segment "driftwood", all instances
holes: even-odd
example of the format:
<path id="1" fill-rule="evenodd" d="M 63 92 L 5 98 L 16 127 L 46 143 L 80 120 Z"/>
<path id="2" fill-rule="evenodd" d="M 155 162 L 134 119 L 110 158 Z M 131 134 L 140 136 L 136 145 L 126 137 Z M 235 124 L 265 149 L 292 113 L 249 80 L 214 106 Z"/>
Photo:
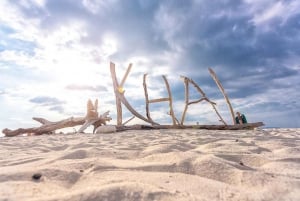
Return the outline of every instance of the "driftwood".
<path id="1" fill-rule="evenodd" d="M 179 122 L 178 121 L 175 116 L 174 114 L 173 107 L 173 101 L 171 92 L 169 84 L 166 78 L 167 77 L 163 75 L 162 77 L 163 77 L 168 93 L 169 99 L 169 106 L 170 110 L 169 115 L 172 117 L 173 125 L 175 125 Z"/>
<path id="2" fill-rule="evenodd" d="M 162 76 L 164 80 L 168 93 L 168 98 L 158 98 L 149 100 L 148 92 L 147 88 L 146 79 L 147 74 L 144 74 L 143 81 L 144 92 L 146 104 L 146 117 L 137 112 L 129 103 L 125 97 L 123 86 L 131 68 L 133 64 L 130 64 L 122 80 L 121 84 L 119 84 L 116 75 L 115 68 L 115 64 L 111 62 L 110 65 L 110 70 L 116 99 L 117 113 L 117 126 L 123 127 L 128 121 L 122 125 L 122 104 L 136 117 L 144 121 L 149 123 L 156 128 L 159 128 L 161 125 L 153 121 L 150 114 L 149 105 L 150 103 L 154 103 L 168 101 L 169 103 L 170 112 L 168 114 L 172 117 L 173 125 L 169 128 L 175 128 L 180 127 L 185 128 L 184 123 L 185 118 L 187 110 L 189 105 L 198 103 L 202 101 L 206 101 L 211 104 L 212 108 L 216 113 L 220 120 L 224 125 L 211 125 L 213 126 L 206 125 L 202 128 L 212 128 L 236 129 L 234 128 L 242 129 L 246 127 L 244 126 L 236 125 L 233 109 L 229 100 L 228 96 L 225 91 L 221 83 L 218 79 L 214 71 L 209 68 L 209 71 L 213 79 L 216 83 L 224 97 L 230 109 L 231 115 L 233 120 L 233 124 L 235 127 L 231 127 L 232 125 L 228 125 L 221 116 L 216 107 L 216 103 L 207 98 L 205 93 L 203 91 L 193 80 L 183 76 L 185 87 L 185 106 L 183 112 L 180 123 L 176 118 L 173 110 L 172 101 L 173 103 L 172 96 L 169 84 L 165 76 Z M 200 99 L 192 101 L 189 100 L 189 84 L 192 84 L 196 89 L 202 96 Z M 254 127 L 257 126 L 255 122 Z M 168 128 L 171 125 L 167 125 Z M 260 125 L 259 123 L 257 127 Z M 245 125 L 248 126 L 249 124 Z"/>
<path id="3" fill-rule="evenodd" d="M 120 84 L 117 79 L 115 69 L 115 64 L 111 62 L 110 65 L 110 69 L 116 101 L 117 115 L 117 120 L 116 131 L 133 130 L 158 129 L 199 129 L 222 130 L 252 129 L 265 125 L 261 122 L 240 124 L 236 124 L 233 109 L 229 100 L 228 96 L 213 70 L 209 68 L 210 73 L 223 95 L 229 107 L 233 122 L 233 125 L 227 125 L 216 108 L 216 103 L 207 98 L 205 94 L 202 90 L 193 80 L 183 76 L 185 87 L 185 106 L 180 123 L 176 118 L 173 109 L 173 102 L 170 87 L 166 77 L 162 76 L 165 83 L 168 94 L 168 98 L 158 98 L 149 100 L 146 81 L 146 74 L 144 75 L 143 84 L 146 102 L 146 117 L 137 112 L 128 102 L 124 95 L 125 91 L 123 87 L 133 64 L 130 64 Z M 11 130 L 6 128 L 1 131 L 8 137 L 16 136 L 22 134 L 35 134 L 33 135 L 49 134 L 59 129 L 81 125 L 81 126 L 78 132 L 82 132 L 92 124 L 94 127 L 94 132 L 100 125 L 106 125 L 106 122 L 112 120 L 109 116 L 109 110 L 101 115 L 98 115 L 98 100 L 93 104 L 91 100 L 88 99 L 86 117 L 73 117 L 55 122 L 50 121 L 43 118 L 35 117 L 32 119 L 42 124 L 40 127 L 26 128 L 20 128 L 15 130 Z M 188 107 L 189 105 L 198 103 L 202 101 L 206 101 L 210 103 L 220 120 L 225 125 L 183 125 Z M 173 120 L 173 125 L 161 125 L 153 121 L 150 115 L 149 104 L 152 103 L 162 102 L 165 101 L 169 102 L 169 114 Z M 192 84 L 202 96 L 199 100 L 189 101 L 189 84 Z M 134 116 L 123 123 L 122 116 L 122 103 Z M 152 125 L 134 125 L 128 126 L 124 125 L 136 117 Z"/>
<path id="4" fill-rule="evenodd" d="M 131 106 L 127 100 L 124 95 L 125 91 L 123 88 L 123 86 L 119 85 L 118 82 L 116 75 L 115 68 L 115 64 L 111 62 L 110 65 L 110 70 L 113 83 L 114 91 L 116 99 L 117 115 L 117 125 L 120 126 L 122 125 L 122 107 L 121 103 L 135 116 L 140 119 L 151 124 L 156 125 L 158 124 L 148 119 L 139 113 Z M 125 80 L 131 67 L 132 66 L 129 66 L 123 80 Z M 122 81 L 123 85 L 125 81 Z"/>
<path id="5" fill-rule="evenodd" d="M 222 85 L 218 78 L 217 77 L 214 71 L 210 68 L 209 67 L 209 72 L 215 82 L 223 95 L 226 101 L 230 111 L 232 118 L 233 123 L 234 125 L 236 124 L 235 120 L 234 113 L 232 106 L 229 100 L 228 96 L 225 91 L 225 90 Z"/>
<path id="6" fill-rule="evenodd" d="M 168 94 L 168 98 L 161 98 L 153 99 L 149 100 L 148 92 L 147 87 L 146 80 L 147 74 L 144 74 L 143 79 L 143 85 L 145 97 L 146 105 L 146 115 L 149 121 L 154 122 L 151 117 L 150 114 L 149 108 L 149 104 L 152 103 L 165 102 L 165 101 L 169 102 L 169 108 L 170 110 L 168 114 L 171 116 L 173 123 L 173 125 L 179 124 L 179 123 L 174 114 L 173 107 L 173 101 L 171 92 L 169 84 L 166 77 L 164 76 L 162 76 L 163 79 L 165 83 L 167 90 Z"/>
<path id="7" fill-rule="evenodd" d="M 136 130 L 145 130 L 164 129 L 197 129 L 216 130 L 241 130 L 254 129 L 256 128 L 264 125 L 263 122 L 257 122 L 253 123 L 240 124 L 232 125 L 151 125 L 153 126 L 145 125 L 141 125 L 121 126 L 116 126 L 117 131 Z"/>
<path id="8" fill-rule="evenodd" d="M 224 125 L 227 125 L 221 116 L 216 107 L 216 103 L 215 103 L 211 101 L 207 98 L 205 93 L 203 91 L 193 80 L 188 78 L 184 76 L 181 76 L 182 79 L 183 77 L 185 88 L 185 107 L 182 116 L 180 124 L 183 125 L 186 113 L 189 105 L 198 103 L 205 100 L 206 101 L 211 104 L 211 105 L 218 116 L 221 122 L 223 122 Z M 189 83 L 191 83 L 197 90 L 202 96 L 201 98 L 195 101 L 189 101 Z"/>
<path id="9" fill-rule="evenodd" d="M 150 114 L 149 107 L 149 103 L 151 103 L 149 100 L 148 91 L 146 82 L 146 78 L 147 74 L 144 74 L 143 79 L 143 85 L 145 98 L 146 104 L 146 115 L 148 119 L 148 120 L 153 121 Z"/>
<path id="10" fill-rule="evenodd" d="M 115 91 L 116 108 L 117 110 L 117 125 L 121 125 L 122 123 L 122 108 L 120 99 L 117 96 L 117 92 Z M 114 90 L 118 90 L 119 85 L 117 80 L 115 77 L 115 81 L 113 78 L 113 86 Z M 110 61 L 110 66 L 111 74 L 116 74 L 115 71 L 115 64 L 111 62 Z"/>
<path id="11" fill-rule="evenodd" d="M 3 129 L 2 133 L 9 137 L 16 136 L 22 134 L 30 134 L 32 133 L 37 135 L 46 134 L 50 133 L 55 130 L 67 127 L 71 127 L 79 125 L 81 125 L 85 122 L 85 118 L 84 117 L 78 118 L 73 118 L 73 117 L 56 122 L 51 122 L 45 119 L 41 118 L 35 118 L 34 116 L 33 120 L 37 120 L 39 122 L 43 124 L 43 125 L 39 127 L 27 128 L 21 128 L 14 130 L 6 129 L 8 128 Z"/>
<path id="12" fill-rule="evenodd" d="M 131 121 L 136 117 L 134 116 L 131 117 L 131 118 L 127 120 L 123 123 L 121 124 L 124 125 L 125 125 Z"/>
<path id="13" fill-rule="evenodd" d="M 33 135 L 49 134 L 53 133 L 56 130 L 68 127 L 72 127 L 80 125 L 82 125 L 78 132 L 83 132 L 88 126 L 92 125 L 94 126 L 94 130 L 98 127 L 106 124 L 106 122 L 112 120 L 109 116 L 109 111 L 108 111 L 103 114 L 99 116 L 97 110 L 98 103 L 97 99 L 94 106 L 91 101 L 90 99 L 87 104 L 87 115 L 84 117 L 73 117 L 59 121 L 55 122 L 50 121 L 43 118 L 41 118 L 33 117 L 33 120 L 37 121 L 43 125 L 39 127 L 27 128 L 20 128 L 15 130 L 11 130 L 6 128 L 1 132 L 5 134 L 5 136 L 10 137 L 19 135 L 24 134 L 35 134 Z"/>

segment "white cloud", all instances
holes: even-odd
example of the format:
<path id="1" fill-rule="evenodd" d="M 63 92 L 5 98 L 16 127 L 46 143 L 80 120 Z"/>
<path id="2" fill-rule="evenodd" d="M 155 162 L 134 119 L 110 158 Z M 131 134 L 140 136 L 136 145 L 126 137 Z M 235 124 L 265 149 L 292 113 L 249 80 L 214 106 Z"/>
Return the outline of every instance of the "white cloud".
<path id="1" fill-rule="evenodd" d="M 102 11 L 113 5 L 116 1 L 117 0 L 82 0 L 82 4 L 87 10 L 93 14 L 98 14 L 100 13 L 101 15 L 101 11 Z"/>
<path id="2" fill-rule="evenodd" d="M 153 24 L 154 28 L 156 29 L 158 33 L 163 35 L 164 38 L 173 49 L 177 51 L 181 51 L 181 46 L 175 41 L 174 40 L 174 36 L 181 31 L 186 19 L 188 15 L 184 13 L 173 11 L 169 7 L 165 5 L 161 5 L 159 10 L 158 11 L 155 16 L 155 20 Z"/>
<path id="3" fill-rule="evenodd" d="M 277 3 L 268 8 L 261 13 L 255 16 L 254 19 L 255 24 L 259 25 L 262 24 L 267 23 L 273 19 L 279 17 L 285 12 L 285 8 L 282 2 L 277 2 Z"/>
<path id="4" fill-rule="evenodd" d="M 0 22 L 4 25 L 6 25 L 10 27 L 15 33 L 11 34 L 10 37 L 17 39 L 28 41 L 35 41 L 40 32 L 38 29 L 40 21 L 40 19 L 36 18 L 32 19 L 27 17 L 20 11 L 16 5 L 12 4 L 8 1 L 4 0 L 0 2 Z M 23 2 L 26 6 L 27 2 L 27 1 Z"/>
<path id="5" fill-rule="evenodd" d="M 245 1 L 251 6 L 250 11 L 251 15 L 253 15 L 253 19 L 252 19 L 255 25 L 264 28 L 264 30 L 272 30 L 270 23 L 275 22 L 280 25 L 284 25 L 288 19 L 298 14 L 299 14 L 300 7 L 300 3 L 298 0 L 284 1 L 263 0 L 261 1 L 247 1 L 249 0 Z"/>
<path id="6" fill-rule="evenodd" d="M 19 2 L 21 6 L 25 7 L 25 8 L 29 9 L 35 6 L 42 7 L 44 7 L 46 2 L 46 0 L 20 0 L 20 2 Z"/>

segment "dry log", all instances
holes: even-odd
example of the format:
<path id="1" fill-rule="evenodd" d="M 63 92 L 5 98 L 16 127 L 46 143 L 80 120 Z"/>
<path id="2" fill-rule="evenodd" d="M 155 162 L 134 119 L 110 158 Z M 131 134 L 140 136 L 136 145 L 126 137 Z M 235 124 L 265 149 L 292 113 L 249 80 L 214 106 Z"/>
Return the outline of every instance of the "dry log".
<path id="1" fill-rule="evenodd" d="M 239 124 L 233 125 L 155 125 L 151 126 L 147 125 L 142 125 L 122 126 L 117 126 L 117 131 L 136 130 L 143 130 L 162 129 L 196 129 L 215 130 L 245 130 L 254 129 L 258 127 L 260 127 L 264 125 L 263 122 L 256 122 L 254 123 Z"/>
<path id="2" fill-rule="evenodd" d="M 36 135 L 47 134 L 49 134 L 56 130 L 69 127 L 72 127 L 84 124 L 86 122 L 86 118 L 84 117 L 73 117 L 59 121 L 55 122 L 51 122 L 47 120 L 42 118 L 38 118 L 34 117 L 34 120 L 38 119 L 39 122 L 43 121 L 42 126 L 38 127 L 26 128 L 20 128 L 15 130 L 11 130 L 6 128 L 1 131 L 3 132 L 5 136 L 10 137 L 16 136 L 18 135 L 32 133 Z M 90 125 L 94 125 L 95 127 L 99 127 L 98 126 L 106 123 L 106 121 L 110 121 L 112 119 L 109 117 L 100 117 L 96 119 L 95 119 L 92 124 L 88 124 Z M 84 130 L 83 128 L 82 131 Z"/>
<path id="3" fill-rule="evenodd" d="M 85 117 L 79 117 L 75 118 L 73 117 L 59 121 L 55 122 L 52 122 L 42 118 L 33 117 L 33 120 L 37 121 L 43 125 L 39 127 L 27 128 L 20 128 L 15 130 L 11 130 L 6 128 L 2 131 L 5 135 L 6 136 L 10 137 L 15 136 L 22 134 L 32 134 L 37 135 L 53 133 L 53 131 L 64 128 L 68 127 L 72 127 L 80 125 L 82 125 L 78 132 L 83 132 L 88 126 L 93 125 L 94 125 L 94 132 L 97 127 L 98 127 L 102 125 L 106 125 L 106 122 L 112 120 L 109 116 L 109 110 L 98 117 L 98 101 L 97 98 L 94 105 L 91 100 L 88 100 L 87 105 L 87 113 Z"/>
<path id="4" fill-rule="evenodd" d="M 71 117 L 71 118 L 66 119 L 56 122 L 51 122 L 47 120 L 40 118 L 34 118 L 32 119 L 46 120 L 44 121 L 48 123 L 43 123 L 43 125 L 39 127 L 27 128 L 21 128 L 14 130 L 6 129 L 8 128 L 3 129 L 2 133 L 3 133 L 8 137 L 16 136 L 22 134 L 31 133 L 35 133 L 33 134 L 38 135 L 50 133 L 58 129 L 69 127 L 71 127 L 83 124 L 85 122 L 85 118 L 83 117 L 79 118 L 75 118 Z"/>
<path id="5" fill-rule="evenodd" d="M 217 130 L 244 130 L 253 129 L 259 127 L 264 126 L 263 122 L 256 122 L 254 123 L 239 124 L 231 125 L 200 125 L 192 126 L 192 128 L 199 129 Z"/>

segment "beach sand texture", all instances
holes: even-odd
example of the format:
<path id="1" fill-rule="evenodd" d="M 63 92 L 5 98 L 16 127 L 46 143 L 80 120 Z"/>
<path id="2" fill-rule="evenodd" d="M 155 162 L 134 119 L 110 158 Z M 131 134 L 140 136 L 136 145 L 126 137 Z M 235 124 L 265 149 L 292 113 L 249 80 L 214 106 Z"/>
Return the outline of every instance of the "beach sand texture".
<path id="1" fill-rule="evenodd" d="M 130 131 L 108 134 L 62 134 L 22 137 L 0 138 L 0 200 L 47 201 L 63 200 L 67 201 L 110 200 L 160 200 L 164 201 L 171 200 L 279 200 L 300 200 L 300 129 L 275 129 L 234 131 L 191 130 L 164 130 Z M 32 179 L 33 174 L 41 173 L 40 179 Z"/>

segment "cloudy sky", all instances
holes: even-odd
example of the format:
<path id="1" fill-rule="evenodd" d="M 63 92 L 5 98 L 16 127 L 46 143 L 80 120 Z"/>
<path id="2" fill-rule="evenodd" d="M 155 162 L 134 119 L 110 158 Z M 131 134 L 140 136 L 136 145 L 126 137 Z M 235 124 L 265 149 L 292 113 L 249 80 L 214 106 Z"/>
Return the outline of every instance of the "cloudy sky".
<path id="1" fill-rule="evenodd" d="M 85 114 L 87 100 L 99 98 L 99 113 L 109 110 L 114 124 L 116 117 L 115 102 L 109 68 L 109 62 L 113 61 L 116 65 L 117 74 L 120 80 L 130 62 L 134 65 L 124 86 L 126 98 L 140 113 L 145 114 L 145 105 L 142 84 L 142 75 L 148 72 L 149 97 L 154 98 L 166 97 L 166 92 L 161 75 L 167 75 L 173 93 L 175 113 L 180 120 L 184 105 L 184 89 L 180 74 L 192 78 L 205 92 L 209 99 L 217 103 L 217 107 L 227 123 L 231 123 L 230 113 L 221 93 L 207 71 L 209 66 L 216 72 L 231 100 L 235 111 L 245 113 L 250 122 L 262 121 L 269 127 L 300 127 L 300 0 L 141 0 L 0 0 L 0 129 L 9 128 L 30 127 L 39 125 L 30 118 L 41 117 L 54 121 L 73 116 L 81 116 Z M 187 123 L 214 124 L 219 120 L 208 103 L 192 105 L 188 111 Z M 162 123 L 171 123 L 166 103 L 151 104 L 151 114 L 153 119 Z M 202 96 L 191 88 L 191 98 L 195 100 Z M 130 118 L 131 114 L 124 109 L 124 119 Z"/>

